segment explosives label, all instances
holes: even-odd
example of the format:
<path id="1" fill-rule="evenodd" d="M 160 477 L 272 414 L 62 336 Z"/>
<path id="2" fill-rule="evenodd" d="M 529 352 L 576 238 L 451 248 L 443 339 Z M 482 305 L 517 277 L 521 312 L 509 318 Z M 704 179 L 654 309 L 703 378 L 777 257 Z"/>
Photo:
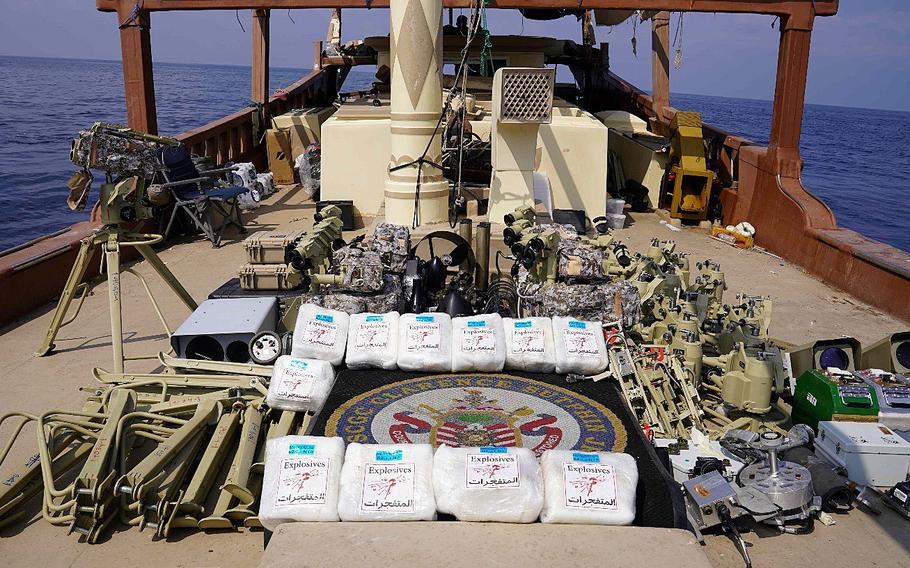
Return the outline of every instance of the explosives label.
<path id="1" fill-rule="evenodd" d="M 390 326 L 388 322 L 380 321 L 370 322 L 368 317 L 366 322 L 359 327 L 355 340 L 355 348 L 374 351 L 387 349 L 389 344 L 390 330 Z"/>
<path id="2" fill-rule="evenodd" d="M 327 484 L 330 458 L 304 457 L 285 458 L 281 462 L 278 479 L 278 486 L 275 499 L 275 507 L 283 507 L 301 505 L 320 505 L 326 503 Z"/>
<path id="3" fill-rule="evenodd" d="M 419 351 L 424 352 L 434 352 L 440 350 L 441 337 L 440 324 L 431 320 L 427 323 L 420 322 L 408 324 L 406 336 L 406 351 L 413 352 Z"/>
<path id="4" fill-rule="evenodd" d="M 309 401 L 311 392 L 316 379 L 316 375 L 308 369 L 305 361 L 292 361 L 290 366 L 283 369 L 279 381 L 276 393 L 278 397 L 288 400 L 301 401 Z"/>
<path id="5" fill-rule="evenodd" d="M 494 331 L 486 327 L 474 327 L 469 324 L 476 323 L 482 324 L 485 322 L 468 322 L 469 328 L 462 330 L 462 352 L 494 353 L 496 345 Z"/>
<path id="6" fill-rule="evenodd" d="M 511 352 L 518 355 L 523 354 L 539 354 L 544 353 L 545 349 L 544 336 L 544 330 L 530 327 L 518 327 L 518 323 L 523 323 L 518 321 L 515 328 L 512 332 L 512 339 Z"/>
<path id="7" fill-rule="evenodd" d="M 617 510 L 615 471 L 613 465 L 606 465 L 590 463 L 578 463 L 570 462 L 564 464 L 565 507 L 589 510 Z"/>
<path id="8" fill-rule="evenodd" d="M 379 463 L 369 462 L 364 465 L 364 474 L 360 510 L 366 512 L 410 513 L 414 511 L 415 475 L 415 465 L 411 462 Z"/>
<path id="9" fill-rule="evenodd" d="M 484 452 L 479 454 L 466 454 L 466 489 L 491 488 L 517 488 L 521 487 L 520 470 L 517 454 L 493 453 Z"/>
<path id="10" fill-rule="evenodd" d="M 326 347 L 334 347 L 338 330 L 338 325 L 333 320 L 332 316 L 327 316 L 319 314 L 315 319 L 308 322 L 304 332 L 303 342 Z"/>
<path id="11" fill-rule="evenodd" d="M 571 327 L 571 323 L 584 323 L 582 322 L 570 322 L 570 328 L 565 330 L 564 340 L 567 354 L 575 356 L 596 355 L 599 353 L 595 334 L 594 330 L 588 329 Z"/>

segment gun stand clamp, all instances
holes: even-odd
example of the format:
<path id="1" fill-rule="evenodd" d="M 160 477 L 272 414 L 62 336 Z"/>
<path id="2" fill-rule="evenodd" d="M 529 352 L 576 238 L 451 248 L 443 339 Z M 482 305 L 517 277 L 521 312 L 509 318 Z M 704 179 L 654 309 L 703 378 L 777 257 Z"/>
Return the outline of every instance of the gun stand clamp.
<path id="1" fill-rule="evenodd" d="M 114 371 L 120 373 L 124 371 L 124 361 L 146 359 L 150 357 L 124 357 L 122 326 L 121 273 L 130 273 L 138 278 L 146 292 L 168 336 L 172 335 L 144 276 L 130 268 L 122 269 L 120 263 L 120 247 L 134 247 L 191 311 L 199 307 L 190 295 L 151 247 L 164 239 L 159 235 L 126 232 L 116 226 L 105 226 L 81 241 L 80 249 L 56 308 L 44 340 L 34 355 L 41 357 L 51 353 L 55 347 L 54 341 L 60 329 L 71 323 L 76 319 L 89 292 L 89 284 L 81 282 L 98 246 L 104 252 L 103 261 L 108 277 L 108 292 L 114 364 Z M 65 320 L 70 305 L 79 294 L 74 314 Z"/>

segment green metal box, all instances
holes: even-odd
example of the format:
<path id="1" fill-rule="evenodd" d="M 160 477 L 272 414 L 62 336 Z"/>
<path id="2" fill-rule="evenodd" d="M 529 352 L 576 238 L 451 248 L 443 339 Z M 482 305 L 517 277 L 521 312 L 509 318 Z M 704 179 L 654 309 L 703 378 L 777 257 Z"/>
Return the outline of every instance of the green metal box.
<path id="1" fill-rule="evenodd" d="M 875 391 L 860 378 L 847 371 L 826 374 L 816 370 L 810 370 L 803 373 L 797 380 L 791 415 L 793 423 L 803 423 L 817 430 L 819 421 L 833 421 L 874 422 L 878 420 L 879 406 Z"/>

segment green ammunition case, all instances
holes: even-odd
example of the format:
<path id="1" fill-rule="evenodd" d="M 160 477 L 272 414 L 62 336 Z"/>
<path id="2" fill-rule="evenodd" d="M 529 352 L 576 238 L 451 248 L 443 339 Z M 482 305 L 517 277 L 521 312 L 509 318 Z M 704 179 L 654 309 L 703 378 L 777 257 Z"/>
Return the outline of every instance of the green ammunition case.
<path id="1" fill-rule="evenodd" d="M 829 375 L 815 370 L 810 370 L 803 373 L 797 380 L 791 415 L 794 423 L 803 423 L 817 430 L 819 421 L 869 421 L 874 422 L 878 420 L 879 404 L 874 389 L 852 374 Z"/>

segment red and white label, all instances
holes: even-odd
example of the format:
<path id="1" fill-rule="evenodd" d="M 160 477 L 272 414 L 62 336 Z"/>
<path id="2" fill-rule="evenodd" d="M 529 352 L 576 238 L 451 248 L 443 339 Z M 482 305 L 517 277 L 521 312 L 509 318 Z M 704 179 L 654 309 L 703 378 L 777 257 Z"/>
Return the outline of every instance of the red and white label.
<path id="1" fill-rule="evenodd" d="M 364 474 L 360 508 L 361 512 L 376 513 L 380 512 L 389 513 L 410 513 L 414 511 L 415 477 L 415 464 L 411 462 L 369 462 L 364 465 Z"/>
<path id="2" fill-rule="evenodd" d="M 331 460 L 327 458 L 305 457 L 284 458 L 281 462 L 278 479 L 278 488 L 275 498 L 275 507 L 282 507 L 313 504 L 314 505 L 325 504 L 326 500 L 329 466 Z"/>
<path id="3" fill-rule="evenodd" d="M 607 465 L 573 462 L 564 463 L 565 507 L 588 510 L 617 510 L 615 471 L 613 465 Z"/>
<path id="4" fill-rule="evenodd" d="M 521 486 L 520 471 L 517 454 L 495 453 L 488 454 L 482 453 L 480 454 L 466 454 L 466 489 L 489 488 L 517 488 Z"/>

